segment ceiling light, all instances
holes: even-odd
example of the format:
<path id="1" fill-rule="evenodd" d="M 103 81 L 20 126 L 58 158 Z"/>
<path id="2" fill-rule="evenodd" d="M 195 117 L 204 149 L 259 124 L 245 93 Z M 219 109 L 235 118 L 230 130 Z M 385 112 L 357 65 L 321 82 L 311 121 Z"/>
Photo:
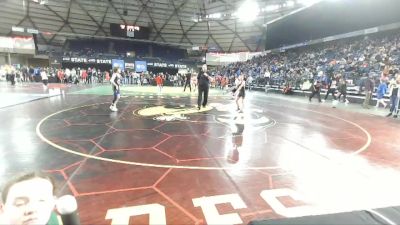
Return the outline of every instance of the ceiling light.
<path id="1" fill-rule="evenodd" d="M 217 19 L 221 18 L 222 14 L 221 16 L 221 13 L 213 13 L 215 14 L 210 14 L 210 18 L 214 18 Z"/>
<path id="2" fill-rule="evenodd" d="M 306 6 L 310 6 L 315 4 L 321 1 L 322 0 L 297 0 L 298 3 Z"/>
<path id="3" fill-rule="evenodd" d="M 42 5 L 48 4 L 48 0 L 32 0 L 33 2 L 38 3 Z"/>
<path id="4" fill-rule="evenodd" d="M 12 31 L 15 32 L 23 32 L 26 30 L 22 27 L 20 27 L 12 26 Z"/>
<path id="5" fill-rule="evenodd" d="M 247 22 L 252 21 L 256 19 L 259 13 L 259 8 L 258 3 L 252 0 L 248 0 L 242 4 L 238 10 L 237 13 L 238 18 L 242 21 Z"/>
<path id="6" fill-rule="evenodd" d="M 295 4 L 295 2 L 293 1 L 287 1 L 286 4 L 287 7 L 293 7 Z"/>
<path id="7" fill-rule="evenodd" d="M 265 7 L 264 10 L 264 11 L 269 12 L 274 11 L 279 9 L 281 7 L 278 5 L 269 5 Z"/>

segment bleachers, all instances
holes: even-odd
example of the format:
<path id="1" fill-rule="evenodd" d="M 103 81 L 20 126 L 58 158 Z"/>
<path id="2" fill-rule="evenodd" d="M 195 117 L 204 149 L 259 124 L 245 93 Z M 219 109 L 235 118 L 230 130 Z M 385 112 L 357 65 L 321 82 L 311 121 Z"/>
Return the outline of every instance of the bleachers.
<path id="1" fill-rule="evenodd" d="M 368 75 L 373 75 L 377 84 L 383 70 L 386 65 L 389 69 L 389 77 L 394 75 L 399 71 L 400 59 L 400 35 L 398 30 L 384 33 L 379 33 L 369 37 L 364 36 L 324 43 L 317 45 L 307 46 L 295 49 L 290 49 L 283 52 L 273 52 L 263 56 L 257 57 L 245 62 L 234 63 L 216 70 L 215 73 L 220 75 L 231 76 L 240 73 L 244 73 L 255 78 L 255 80 L 265 80 L 266 74 L 269 74 L 269 84 L 278 86 L 287 84 L 296 89 L 300 89 L 301 84 L 307 80 L 320 80 L 324 83 L 329 75 L 340 74 L 348 81 L 355 86 L 360 86 L 362 79 Z"/>
<path id="2" fill-rule="evenodd" d="M 101 56 L 106 57 L 115 57 L 122 58 L 127 57 L 127 52 L 133 53 L 135 54 L 128 57 L 139 58 L 148 57 L 159 58 L 162 60 L 168 59 L 168 61 L 177 61 L 186 58 L 186 50 L 175 47 L 165 46 L 149 43 L 140 43 L 128 41 L 120 40 L 107 40 L 87 39 L 79 40 L 68 40 L 66 46 L 68 46 L 64 51 L 64 56 L 82 56 L 97 57 Z"/>

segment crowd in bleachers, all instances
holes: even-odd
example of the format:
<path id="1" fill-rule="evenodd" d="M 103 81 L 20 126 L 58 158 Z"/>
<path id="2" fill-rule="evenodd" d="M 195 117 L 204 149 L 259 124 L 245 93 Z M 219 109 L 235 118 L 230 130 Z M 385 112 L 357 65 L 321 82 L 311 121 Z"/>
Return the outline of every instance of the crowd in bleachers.
<path id="1" fill-rule="evenodd" d="M 390 114 L 397 118 L 400 95 L 400 75 L 399 71 L 400 63 L 400 32 L 399 30 L 375 34 L 371 36 L 356 37 L 290 49 L 282 49 L 257 56 L 247 61 L 234 63 L 218 68 L 212 72 L 218 77 L 227 77 L 230 85 L 239 74 L 245 74 L 248 78 L 248 86 L 264 87 L 266 91 L 269 87 L 281 91 L 285 94 L 292 94 L 295 90 L 310 91 L 309 101 L 316 95 L 320 102 L 325 101 L 331 92 L 332 94 L 334 108 L 343 95 L 343 102 L 349 103 L 346 97 L 349 92 L 353 95 L 364 95 L 363 107 L 369 109 L 371 100 L 376 99 L 376 108 L 382 104 L 385 108 L 390 105 Z M 322 90 L 326 91 L 325 100 L 322 100 L 320 94 Z M 390 99 L 390 104 L 385 103 L 385 98 Z"/>
<path id="2" fill-rule="evenodd" d="M 88 69 L 74 68 L 59 69 L 52 67 L 31 67 L 23 66 L 19 68 L 13 66 L 5 65 L 0 67 L 0 80 L 5 80 L 13 85 L 17 83 L 40 82 L 47 79 L 47 82 L 56 83 L 74 83 L 76 84 L 80 82 L 85 83 L 101 83 L 105 80 L 109 79 L 110 75 L 110 71 L 101 71 L 95 68 L 86 68 Z"/>
<path id="3" fill-rule="evenodd" d="M 284 52 L 279 52 L 271 53 L 251 59 L 245 62 L 234 63 L 218 69 L 216 73 L 225 76 L 230 76 L 242 73 L 252 76 L 257 84 L 263 85 L 267 84 L 282 86 L 290 86 L 296 89 L 300 89 L 305 80 L 319 80 L 323 83 L 335 74 L 339 74 L 349 82 L 349 85 L 361 86 L 363 79 L 369 75 L 373 76 L 376 83 L 379 84 L 379 78 L 384 71 L 388 76 L 393 76 L 399 71 L 400 59 L 400 36 L 398 32 L 388 34 L 380 34 L 370 37 L 359 37 L 311 46 L 302 47 L 297 49 L 291 49 Z"/>
<path id="4" fill-rule="evenodd" d="M 0 80 L 5 80 L 13 85 L 21 83 L 42 82 L 45 80 L 46 84 L 49 83 L 82 84 L 91 84 L 109 82 L 111 75 L 111 71 L 107 70 L 102 70 L 90 67 L 86 68 L 75 67 L 73 68 L 64 68 L 66 69 L 48 67 L 44 68 L 38 67 L 25 67 L 17 68 L 13 66 L 5 65 L 0 67 Z M 120 71 L 122 76 L 121 83 L 123 85 L 156 85 L 154 80 L 157 75 L 161 75 L 164 81 L 164 84 L 170 86 L 183 86 L 185 83 L 185 74 L 176 73 L 178 74 L 160 73 L 146 72 L 138 73 L 130 69 Z"/>

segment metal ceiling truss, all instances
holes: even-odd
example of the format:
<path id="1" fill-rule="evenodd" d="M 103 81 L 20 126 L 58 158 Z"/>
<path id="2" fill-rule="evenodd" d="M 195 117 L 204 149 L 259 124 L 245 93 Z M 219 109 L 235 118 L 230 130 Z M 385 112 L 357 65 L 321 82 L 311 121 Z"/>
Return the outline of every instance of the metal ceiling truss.
<path id="1" fill-rule="evenodd" d="M 66 26 L 68 26 L 75 35 L 77 33 L 72 26 L 71 26 L 69 21 L 70 7 L 69 7 L 68 11 L 67 18 L 65 19 L 58 13 L 52 9 L 47 5 L 45 5 L 46 8 L 53 13 L 59 18 L 63 21 L 63 25 L 57 30 L 53 36 L 49 41 L 49 43 L 51 43 L 61 30 Z M 70 2 L 70 6 L 72 2 L 72 0 Z M 78 37 L 77 35 L 76 37 Z"/>
<path id="2" fill-rule="evenodd" d="M 188 40 L 187 36 L 188 32 L 189 32 L 197 25 L 199 24 L 197 23 L 195 23 L 189 27 L 188 30 L 184 31 L 183 29 L 183 34 L 181 38 L 180 42 L 182 42 L 185 36 Z"/>
<path id="3" fill-rule="evenodd" d="M 237 32 L 236 25 L 237 21 L 235 19 L 235 30 L 233 30 L 226 25 L 224 24 L 220 21 L 215 21 L 219 24 L 233 33 L 244 45 L 247 49 L 249 51 L 251 51 L 251 49 L 248 45 L 241 37 Z"/>
<path id="4" fill-rule="evenodd" d="M 255 50 L 255 51 L 259 51 L 261 46 L 261 44 L 265 43 L 264 42 L 265 37 L 266 39 L 266 32 L 263 32 L 261 35 L 260 39 L 258 41 L 257 46 Z"/>
<path id="5" fill-rule="evenodd" d="M 37 26 L 36 25 L 29 16 L 28 14 L 28 19 L 31 23 L 34 29 L 39 30 Z M 47 39 L 44 38 L 43 34 L 39 32 L 39 36 L 43 39 L 46 44 L 50 44 L 49 43 L 47 40 Z"/>
<path id="6" fill-rule="evenodd" d="M 209 21 L 206 22 L 207 28 L 207 35 L 208 33 L 206 41 L 204 45 L 207 47 L 208 47 L 208 43 L 210 38 L 210 25 Z M 200 10 L 202 9 L 203 10 L 205 15 L 207 15 L 207 12 L 205 4 L 205 0 L 203 0 L 202 5 L 201 4 L 202 8 Z"/>
<path id="7" fill-rule="evenodd" d="M 162 37 L 160 32 L 162 31 L 158 30 L 156 24 L 155 24 L 153 19 L 149 12 L 148 13 L 148 8 L 147 4 L 151 1 L 149 0 L 147 0 L 145 4 L 143 1 L 144 0 L 139 0 L 141 3 L 144 10 L 147 14 L 152 24 L 153 29 L 154 29 L 162 40 L 164 42 L 166 42 L 164 38 Z M 155 39 L 152 40 L 155 41 Z"/>
<path id="8" fill-rule="evenodd" d="M 236 38 L 236 37 L 235 35 L 232 39 L 231 43 L 228 49 L 228 52 L 231 52 L 232 47 L 234 42 Z"/>
<path id="9" fill-rule="evenodd" d="M 25 18 L 17 25 L 19 26 L 24 21 L 27 19 L 29 20 L 29 21 L 32 25 L 34 29 L 39 30 L 36 25 L 32 20 L 30 16 L 30 9 L 29 11 L 30 7 L 29 8 L 30 4 L 30 1 L 28 1 L 27 4 L 26 18 Z M 45 39 L 42 33 L 39 33 L 39 35 L 47 45 L 49 42 L 48 43 L 47 39 Z"/>
<path id="10" fill-rule="evenodd" d="M 143 12 L 145 11 L 143 5 L 139 0 L 135 0 L 135 1 L 139 1 L 140 5 L 139 7 L 137 5 L 131 4 L 128 2 L 125 4 L 126 8 L 128 11 L 137 12 L 138 14 L 134 20 L 133 24 L 136 24 L 138 21 Z M 147 2 L 146 6 L 148 8 L 160 10 L 160 12 L 170 12 L 165 9 L 166 8 L 155 7 L 153 6 L 149 7 Z M 169 16 L 172 14 L 168 13 L 158 13 L 160 15 L 165 16 Z M 192 22 L 194 21 L 189 20 L 185 20 L 185 18 L 181 18 L 182 21 Z M 168 4 L 162 3 L 158 3 L 156 4 L 160 4 L 168 6 Z M 117 11 L 121 8 L 118 8 L 114 7 L 114 10 Z M 113 5 L 114 5 L 113 1 L 108 4 Z M 130 24 L 123 20 L 122 20 L 123 18 L 120 19 L 125 23 Z M 128 8 L 128 6 L 132 7 L 133 8 Z M 152 0 L 148 1 L 150 3 L 151 1 Z M 141 9 L 136 9 L 139 8 L 140 8 Z M 128 1 L 130 0 L 126 0 Z M 120 15 L 119 17 L 121 17 Z"/>
<path id="11" fill-rule="evenodd" d="M 192 45 L 193 45 L 193 44 L 189 38 L 188 38 L 186 34 L 184 34 L 184 30 L 181 19 L 179 14 L 179 10 L 182 7 L 189 1 L 187 0 L 185 1 L 181 4 L 179 9 L 178 9 L 175 5 L 173 0 L 170 0 L 171 3 L 174 9 L 173 15 L 174 13 L 178 19 L 180 26 L 180 27 L 182 31 L 182 36 L 185 37 L 188 42 Z"/>
<path id="12" fill-rule="evenodd" d="M 213 41 L 217 46 L 220 50 L 224 51 L 224 50 L 221 46 L 212 35 L 210 31 L 210 21 L 205 22 L 207 23 L 207 30 L 208 34 L 205 45 L 208 49 L 208 46 L 210 38 L 213 40 Z M 204 14 L 207 14 L 207 10 L 206 7 L 205 2 L 204 0 L 202 6 L 203 8 Z"/>
<path id="13" fill-rule="evenodd" d="M 161 26 L 160 30 L 158 31 L 157 32 L 156 36 L 152 39 L 155 40 L 158 36 L 162 37 L 161 34 L 161 33 L 165 27 L 171 20 L 176 13 L 177 15 L 177 17 L 182 27 L 181 20 L 178 15 L 179 10 L 186 5 L 189 1 L 190 0 L 185 0 L 185 1 L 181 3 L 178 7 L 174 7 L 176 6 L 174 5 L 173 4 L 174 10 L 169 16 L 165 23 Z M 183 38 L 186 36 L 187 40 L 191 43 L 191 41 L 187 38 L 186 34 L 183 32 L 183 28 L 182 30 L 183 34 L 183 36 L 180 42 L 182 42 Z"/>
<path id="14" fill-rule="evenodd" d="M 90 15 L 90 14 L 80 2 L 76 0 L 72 0 L 70 1 L 74 1 L 86 14 L 98 27 L 98 29 L 102 30 L 105 34 L 106 34 L 106 33 L 101 25 L 94 19 L 92 15 Z"/>
<path id="15" fill-rule="evenodd" d="M 121 15 L 117 9 L 112 1 L 107 1 L 108 3 L 114 10 L 123 22 L 124 24 L 128 24 L 124 17 Z"/>
<path id="16" fill-rule="evenodd" d="M 28 17 L 26 14 L 23 18 L 23 19 L 20 20 L 15 26 L 17 27 L 21 25 Z M 9 36 L 12 34 L 12 30 L 10 30 L 10 32 L 6 35 Z"/>
<path id="17" fill-rule="evenodd" d="M 133 24 L 137 24 L 138 20 L 141 16 L 144 10 L 144 7 L 140 7 L 142 8 L 139 10 L 139 13 L 135 19 L 133 23 Z"/>
<path id="18" fill-rule="evenodd" d="M 136 24 L 149 27 L 151 32 L 151 40 L 135 40 L 139 42 L 147 42 L 163 44 L 168 44 L 167 41 L 171 41 L 170 45 L 187 46 L 198 46 L 207 45 L 213 42 L 222 51 L 232 51 L 245 50 L 252 51 L 261 49 L 265 35 L 265 28 L 261 24 L 276 18 L 281 13 L 285 14 L 296 9 L 283 9 L 279 12 L 272 12 L 262 14 L 259 19 L 248 26 L 240 25 L 237 18 L 229 17 L 221 19 L 215 18 L 198 21 L 193 21 L 193 15 L 209 15 L 206 13 L 214 13 L 231 14 L 243 0 L 221 0 L 210 3 L 206 0 L 111 0 L 49 0 L 50 4 L 41 6 L 33 3 L 29 0 L 25 0 L 24 12 L 21 12 L 21 0 L 10 0 L 3 6 L 1 18 L 5 20 L 3 27 L 19 26 L 29 21 L 36 30 L 38 26 L 55 34 L 46 38 L 44 33 L 39 33 L 40 40 L 47 44 L 57 44 L 62 42 L 64 38 L 73 37 L 77 38 L 99 36 L 110 38 L 110 33 L 105 24 L 112 23 Z M 271 4 L 278 4 L 280 0 L 259 0 L 261 8 Z M 258 37 L 251 42 L 247 42 L 247 37 L 254 37 Z M 12 31 L 3 30 L 4 34 L 12 35 Z M 130 16 L 125 15 L 129 10 Z"/>
<path id="19" fill-rule="evenodd" d="M 236 36 L 233 36 L 231 43 L 229 47 L 228 52 L 230 52 L 232 48 L 234 42 L 236 38 Z M 234 25 L 236 26 L 234 27 L 235 31 L 234 30 L 235 34 L 237 30 L 237 23 L 236 20 Z"/>
<path id="20" fill-rule="evenodd" d="M 211 33 L 210 35 L 209 35 L 214 42 L 217 46 L 219 49 L 219 50 L 224 51 L 224 50 L 221 46 L 216 40 Z"/>
<path id="21" fill-rule="evenodd" d="M 100 24 L 101 27 L 103 27 L 106 16 L 108 12 L 109 6 L 110 5 L 107 5 L 106 10 L 102 18 L 102 20 Z M 96 37 L 97 33 L 102 29 L 98 28 L 95 33 L 94 35 L 95 35 Z M 105 36 L 108 36 L 107 33 L 104 33 Z"/>
<path id="22" fill-rule="evenodd" d="M 17 27 L 21 25 L 28 17 L 29 7 L 30 3 L 28 0 L 27 5 L 27 6 L 25 10 L 25 16 L 14 26 L 18 26 Z M 6 35 L 9 36 L 12 34 L 12 29 L 10 29 L 10 32 Z"/>

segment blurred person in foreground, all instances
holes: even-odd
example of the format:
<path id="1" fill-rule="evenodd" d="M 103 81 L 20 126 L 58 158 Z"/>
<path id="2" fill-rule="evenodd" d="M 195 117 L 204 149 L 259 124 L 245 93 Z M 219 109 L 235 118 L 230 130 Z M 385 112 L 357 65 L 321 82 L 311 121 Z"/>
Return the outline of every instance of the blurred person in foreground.
<path id="1" fill-rule="evenodd" d="M 399 110 L 399 106 L 400 90 L 399 92 L 400 84 L 400 74 L 397 74 L 396 77 L 391 80 L 389 86 L 390 105 L 390 113 L 386 116 L 389 117 L 393 115 L 394 119 L 398 117 Z"/>
<path id="2" fill-rule="evenodd" d="M 60 224 L 59 220 L 55 212 L 54 212 L 56 200 L 54 193 L 55 189 L 54 181 L 49 177 L 44 174 L 36 172 L 32 172 L 15 178 L 7 183 L 2 190 L 1 196 L 0 213 L 0 224 L 25 225 L 53 225 Z"/>

